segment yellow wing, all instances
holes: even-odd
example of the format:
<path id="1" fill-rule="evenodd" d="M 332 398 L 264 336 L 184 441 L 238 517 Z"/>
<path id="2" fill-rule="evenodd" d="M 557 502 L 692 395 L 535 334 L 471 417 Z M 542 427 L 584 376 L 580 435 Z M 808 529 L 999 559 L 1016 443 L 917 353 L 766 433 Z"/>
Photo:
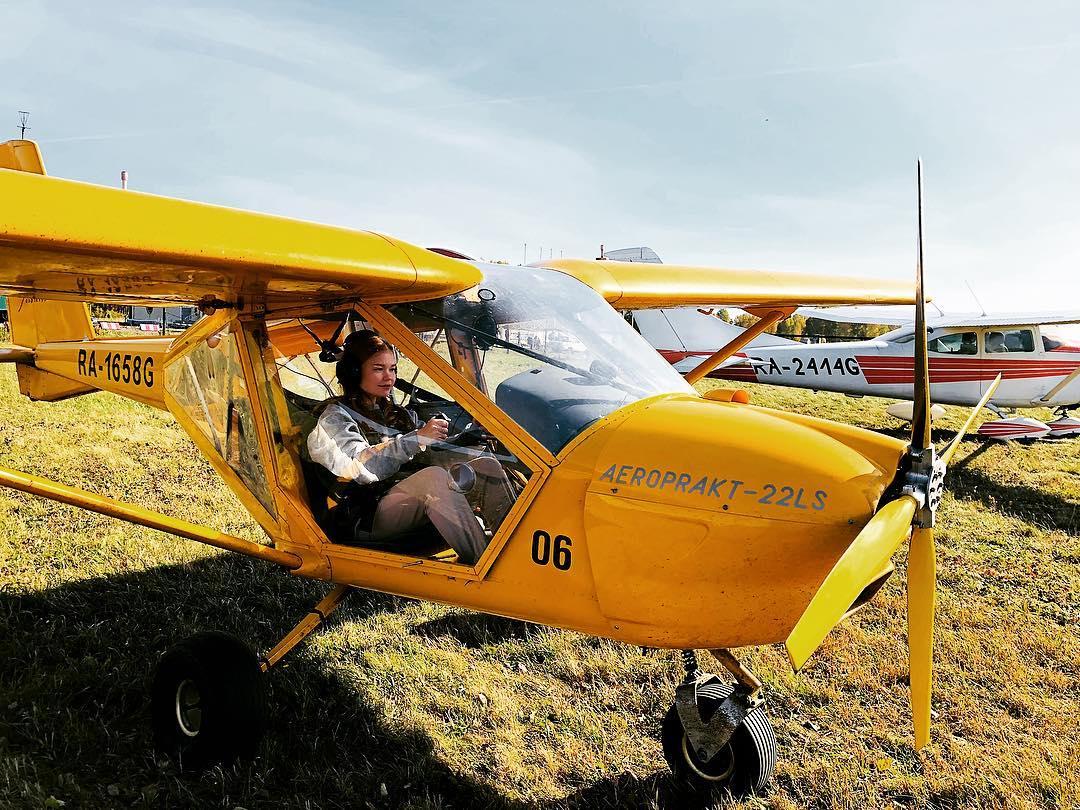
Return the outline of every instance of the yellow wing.
<path id="1" fill-rule="evenodd" d="M 477 267 L 386 236 L 296 220 L 47 177 L 36 145 L 28 141 L 0 143 L 0 294 L 57 299 L 124 303 L 149 302 L 199 302 L 214 298 L 223 303 L 308 301 L 358 298 L 379 302 L 429 299 L 466 289 L 482 280 Z"/>
<path id="2" fill-rule="evenodd" d="M 718 304 L 746 308 L 779 308 L 802 305 L 871 304 L 913 304 L 914 290 L 911 282 L 823 275 L 613 261 L 607 260 L 560 259 L 546 262 L 544 266 L 556 268 L 576 277 L 600 293 L 613 306 L 620 310 Z"/>

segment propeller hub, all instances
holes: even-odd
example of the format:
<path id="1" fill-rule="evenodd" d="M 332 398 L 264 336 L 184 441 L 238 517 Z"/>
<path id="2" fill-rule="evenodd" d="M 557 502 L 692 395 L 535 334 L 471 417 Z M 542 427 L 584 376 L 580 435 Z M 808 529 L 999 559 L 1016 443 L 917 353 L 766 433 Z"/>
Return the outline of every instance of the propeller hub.
<path id="1" fill-rule="evenodd" d="M 903 493 L 914 497 L 919 505 L 913 520 L 914 525 L 920 528 L 932 528 L 935 524 L 935 515 L 943 497 L 946 466 L 944 460 L 937 455 L 933 446 L 918 450 L 912 449 L 908 454 L 909 466 L 904 478 Z"/>

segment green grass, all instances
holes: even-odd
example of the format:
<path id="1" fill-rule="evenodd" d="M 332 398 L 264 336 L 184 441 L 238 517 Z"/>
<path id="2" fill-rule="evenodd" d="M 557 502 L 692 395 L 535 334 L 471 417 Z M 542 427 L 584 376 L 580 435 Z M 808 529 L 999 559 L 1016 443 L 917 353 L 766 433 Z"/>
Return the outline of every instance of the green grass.
<path id="1" fill-rule="evenodd" d="M 357 592 L 321 633 L 293 652 L 271 676 L 271 725 L 257 761 L 196 776 L 183 775 L 149 748 L 147 689 L 157 657 L 171 644 L 197 629 L 223 629 L 268 648 L 326 591 L 327 586 L 287 577 L 264 564 L 77 510 L 0 489 L 0 807 L 272 807 L 329 808 L 676 807 L 657 740 L 660 718 L 670 703 L 678 672 L 677 656 L 395 597 Z M 940 589 L 934 740 L 921 756 L 912 752 L 907 703 L 903 570 L 864 611 L 836 630 L 803 675 L 793 676 L 779 647 L 744 652 L 765 682 L 782 754 L 774 786 L 744 807 L 1069 807 L 1080 803 L 1080 443 L 988 444 L 965 441 L 952 471 L 938 529 Z M 31 404 L 18 396 L 12 368 L 0 366 L 0 462 L 252 538 L 260 532 L 169 416 L 106 394 L 52 404 Z M 754 401 L 895 431 L 900 425 L 883 415 L 883 401 L 753 387 Z M 952 411 L 934 437 L 945 440 L 962 418 Z"/>

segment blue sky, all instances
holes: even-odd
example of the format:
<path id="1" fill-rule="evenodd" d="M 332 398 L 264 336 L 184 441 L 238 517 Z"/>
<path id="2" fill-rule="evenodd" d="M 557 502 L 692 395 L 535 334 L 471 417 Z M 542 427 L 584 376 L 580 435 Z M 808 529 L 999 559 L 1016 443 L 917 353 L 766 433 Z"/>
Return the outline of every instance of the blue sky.
<path id="1" fill-rule="evenodd" d="M 93 3 L 16 3 L 0 12 L 0 136 L 16 136 L 17 110 L 27 109 L 51 174 L 115 185 L 123 168 L 141 190 L 385 232 L 420 244 L 449 246 L 478 257 L 521 261 L 525 241 L 531 262 L 543 251 L 593 257 L 598 248 L 648 244 L 670 262 L 909 278 L 914 258 L 914 162 L 921 154 L 926 173 L 927 286 L 949 309 L 973 309 L 968 281 L 988 308 L 1060 309 L 1080 305 L 1080 104 L 1080 11 L 1071 3 L 882 4 L 821 2 L 383 3 L 120 4 Z"/>

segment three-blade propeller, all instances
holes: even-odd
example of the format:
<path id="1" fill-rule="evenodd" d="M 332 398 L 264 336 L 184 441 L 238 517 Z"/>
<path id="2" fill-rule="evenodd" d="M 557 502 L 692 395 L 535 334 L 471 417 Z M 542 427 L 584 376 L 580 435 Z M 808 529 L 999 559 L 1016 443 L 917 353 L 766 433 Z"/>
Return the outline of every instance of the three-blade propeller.
<path id="1" fill-rule="evenodd" d="M 885 570 L 888 560 L 910 533 L 907 588 L 908 617 L 909 675 L 916 748 L 920 749 L 929 741 L 933 668 L 933 630 L 936 601 L 936 561 L 934 531 L 934 513 L 940 501 L 945 467 L 974 419 L 991 398 L 1001 379 L 999 374 L 952 441 L 938 457 L 931 443 L 930 420 L 930 385 L 923 280 L 922 169 L 921 160 L 917 163 L 918 189 L 918 231 L 915 326 L 914 403 L 910 445 L 902 468 L 904 475 L 902 494 L 881 506 L 840 557 L 816 593 L 785 643 L 793 667 L 799 670 L 832 629 L 842 619 L 865 588 Z"/>

